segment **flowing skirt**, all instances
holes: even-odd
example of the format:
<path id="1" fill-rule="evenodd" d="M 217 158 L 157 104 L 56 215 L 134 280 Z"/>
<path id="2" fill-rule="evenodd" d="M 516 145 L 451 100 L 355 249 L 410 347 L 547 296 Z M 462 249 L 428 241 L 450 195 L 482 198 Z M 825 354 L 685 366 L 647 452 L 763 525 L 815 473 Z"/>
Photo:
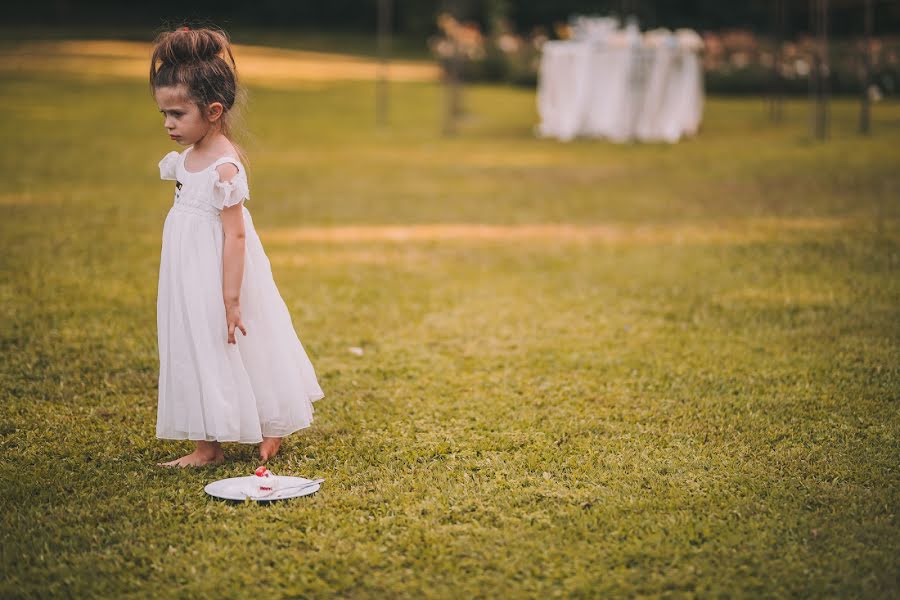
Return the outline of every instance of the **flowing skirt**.
<path id="1" fill-rule="evenodd" d="M 269 261 L 256 232 L 249 211 L 244 207 L 246 254 L 240 297 L 241 315 L 248 336 L 235 329 L 236 344 L 227 344 L 228 330 L 222 293 L 224 231 L 219 217 L 194 208 L 175 205 L 168 214 L 163 229 L 157 305 L 158 344 L 160 361 L 158 408 L 156 432 L 157 438 L 256 443 L 264 437 L 283 437 L 312 424 L 314 401 L 324 397 L 311 363 L 293 327 L 291 316 L 274 282 Z"/>

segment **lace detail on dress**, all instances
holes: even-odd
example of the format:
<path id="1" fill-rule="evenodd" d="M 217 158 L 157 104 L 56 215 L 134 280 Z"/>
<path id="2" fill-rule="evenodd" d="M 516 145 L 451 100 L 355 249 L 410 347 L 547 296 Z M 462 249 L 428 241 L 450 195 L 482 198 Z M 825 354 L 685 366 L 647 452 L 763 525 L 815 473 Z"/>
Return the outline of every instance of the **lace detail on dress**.
<path id="1" fill-rule="evenodd" d="M 176 167 L 180 154 L 176 151 L 171 151 L 159 162 L 160 178 L 164 180 L 176 180 Z"/>

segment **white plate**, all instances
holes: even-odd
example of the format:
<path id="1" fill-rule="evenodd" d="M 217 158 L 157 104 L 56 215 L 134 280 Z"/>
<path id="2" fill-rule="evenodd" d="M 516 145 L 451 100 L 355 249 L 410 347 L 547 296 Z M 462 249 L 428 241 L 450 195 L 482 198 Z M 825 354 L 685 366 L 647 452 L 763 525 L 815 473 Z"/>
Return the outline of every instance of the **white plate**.
<path id="1" fill-rule="evenodd" d="M 269 495 L 256 497 L 248 493 L 257 475 L 234 477 L 220 480 L 207 484 L 204 489 L 207 494 L 222 499 L 243 501 L 247 498 L 258 501 L 270 501 L 298 497 L 308 495 L 317 491 L 324 479 L 318 479 L 312 480 L 299 477 L 285 476 L 278 476 L 278 489 Z"/>

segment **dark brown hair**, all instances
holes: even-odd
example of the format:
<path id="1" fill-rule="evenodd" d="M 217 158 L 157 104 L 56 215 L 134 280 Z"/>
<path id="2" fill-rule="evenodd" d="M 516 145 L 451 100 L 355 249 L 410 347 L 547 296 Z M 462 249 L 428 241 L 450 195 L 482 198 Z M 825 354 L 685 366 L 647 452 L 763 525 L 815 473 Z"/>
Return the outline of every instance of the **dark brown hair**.
<path id="1" fill-rule="evenodd" d="M 174 31 L 166 31 L 159 33 L 154 41 L 150 69 L 150 81 L 151 95 L 157 88 L 184 85 L 190 98 L 203 112 L 210 103 L 219 102 L 225 107 L 220 120 L 221 131 L 235 146 L 242 163 L 247 163 L 245 154 L 232 138 L 234 106 L 243 104 L 245 92 L 238 82 L 236 65 L 227 33 L 221 29 L 180 27 Z"/>

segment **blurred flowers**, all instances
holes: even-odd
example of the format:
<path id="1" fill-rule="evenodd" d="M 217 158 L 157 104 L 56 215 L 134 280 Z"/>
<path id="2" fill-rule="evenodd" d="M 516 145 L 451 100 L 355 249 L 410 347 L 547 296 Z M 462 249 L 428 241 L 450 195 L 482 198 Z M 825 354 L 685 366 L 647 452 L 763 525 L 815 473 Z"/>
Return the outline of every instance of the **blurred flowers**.
<path id="1" fill-rule="evenodd" d="M 463 79 L 470 81 L 483 80 L 530 84 L 536 83 L 539 52 L 542 45 L 549 38 L 543 28 L 536 28 L 528 38 L 517 35 L 507 19 L 498 19 L 493 25 L 491 35 L 485 35 L 476 22 L 461 22 L 448 13 L 443 13 L 437 17 L 438 34 L 429 38 L 429 49 L 446 71 L 451 68 L 452 61 L 457 60 L 461 62 L 460 69 Z"/>
<path id="2" fill-rule="evenodd" d="M 550 39 L 572 39 L 576 37 L 573 25 L 578 26 L 578 18 L 574 17 L 567 23 L 554 23 L 552 30 L 537 26 L 527 34 L 517 33 L 507 18 L 494 19 L 486 35 L 475 22 L 461 22 L 448 13 L 441 13 L 436 22 L 438 33 L 430 38 L 428 43 L 432 53 L 447 72 L 457 60 L 456 66 L 463 79 L 469 81 L 492 81 L 526 85 L 536 85 L 542 45 Z M 806 93 L 814 62 L 817 39 L 806 35 L 784 42 L 776 49 L 772 40 L 745 29 L 720 30 L 702 33 L 703 61 L 707 91 L 730 93 L 760 93 L 771 89 L 774 72 L 778 76 L 783 90 L 788 93 Z M 834 93 L 858 93 L 861 89 L 861 69 L 864 44 L 861 40 L 832 40 L 830 47 L 830 62 L 823 67 Z M 869 48 L 872 58 L 872 97 L 895 94 L 900 77 L 900 36 L 882 36 L 871 39 Z"/>
<path id="3" fill-rule="evenodd" d="M 818 42 L 816 38 L 805 34 L 783 42 L 777 49 L 771 39 L 760 37 L 748 30 L 725 30 L 717 32 L 704 32 L 703 37 L 706 50 L 703 56 L 704 69 L 707 75 L 708 88 L 712 91 L 735 91 L 758 92 L 767 90 L 771 84 L 773 70 L 778 75 L 786 92 L 806 93 L 808 84 L 807 79 L 812 74 Z M 829 62 L 821 67 L 829 79 L 831 89 L 838 93 L 856 93 L 861 91 L 863 54 L 866 49 L 864 41 L 856 39 L 837 39 L 830 42 Z M 898 92 L 895 88 L 900 72 L 896 60 L 900 44 L 900 36 L 886 36 L 872 39 L 868 48 L 872 62 L 873 85 L 877 91 L 869 91 L 877 97 Z"/>

